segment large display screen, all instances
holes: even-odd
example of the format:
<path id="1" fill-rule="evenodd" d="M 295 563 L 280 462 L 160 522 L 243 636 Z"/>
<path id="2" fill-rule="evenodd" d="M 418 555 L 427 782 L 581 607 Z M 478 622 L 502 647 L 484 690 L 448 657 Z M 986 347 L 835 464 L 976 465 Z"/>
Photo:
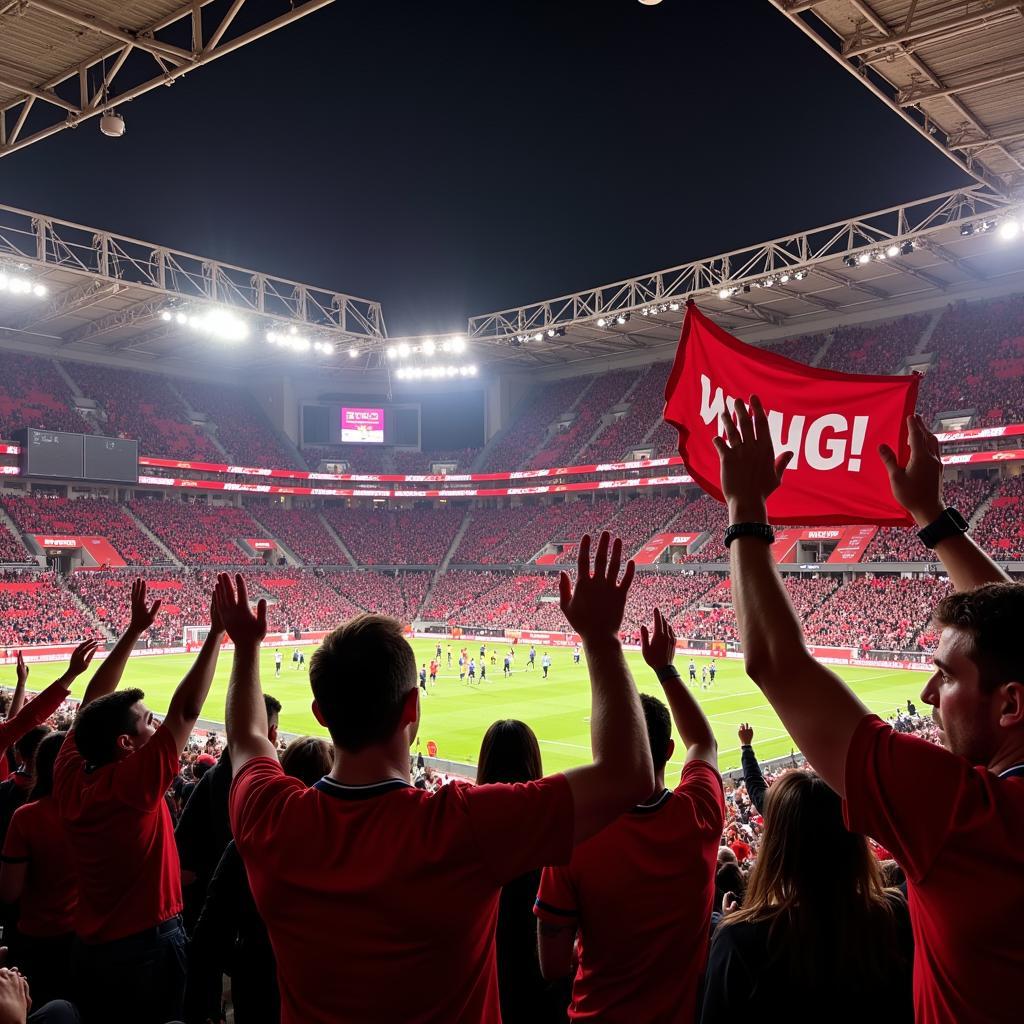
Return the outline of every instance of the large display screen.
<path id="1" fill-rule="evenodd" d="M 27 475 L 61 478 L 81 479 L 84 474 L 84 434 L 72 433 L 29 428 L 25 432 L 25 439 L 22 457 L 22 470 Z"/>
<path id="2" fill-rule="evenodd" d="M 89 480 L 129 483 L 138 483 L 138 440 L 91 435 L 85 435 L 84 458 L 84 477 Z"/>
<path id="3" fill-rule="evenodd" d="M 341 443 L 384 443 L 385 417 L 383 408 L 367 408 L 341 407 Z"/>

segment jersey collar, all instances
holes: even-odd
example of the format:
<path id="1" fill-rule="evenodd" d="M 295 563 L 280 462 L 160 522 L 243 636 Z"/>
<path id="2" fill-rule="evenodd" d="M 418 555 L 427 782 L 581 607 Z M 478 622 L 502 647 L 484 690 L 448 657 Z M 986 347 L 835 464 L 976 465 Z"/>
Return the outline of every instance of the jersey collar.
<path id="1" fill-rule="evenodd" d="M 402 779 L 386 779 L 375 783 L 359 785 L 348 785 L 340 783 L 328 776 L 324 776 L 314 787 L 319 791 L 340 799 L 355 800 L 369 799 L 397 789 L 408 788 L 414 788 L 411 784 Z"/>

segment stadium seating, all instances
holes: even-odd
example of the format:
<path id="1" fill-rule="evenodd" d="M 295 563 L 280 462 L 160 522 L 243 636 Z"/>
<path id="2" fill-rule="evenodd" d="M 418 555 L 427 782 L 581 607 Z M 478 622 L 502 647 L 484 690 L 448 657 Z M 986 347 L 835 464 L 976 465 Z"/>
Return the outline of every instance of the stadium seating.
<path id="1" fill-rule="evenodd" d="M 139 439 L 140 454 L 178 459 L 192 459 L 219 462 L 224 458 L 204 431 L 189 422 L 185 408 L 166 377 L 103 365 L 68 362 L 65 367 L 87 397 L 96 400 L 105 414 L 104 433 Z"/>
<path id="2" fill-rule="evenodd" d="M 10 496 L 0 499 L 5 511 L 24 534 L 67 534 L 83 536 L 98 536 L 106 538 L 128 565 L 148 565 L 168 563 L 170 559 L 138 527 L 136 523 L 121 505 L 107 499 L 95 498 L 70 499 L 56 496 Z"/>
<path id="3" fill-rule="evenodd" d="M 1024 558 L 1024 483 L 1024 476 L 1016 476 L 1002 481 L 994 492 L 991 503 L 974 530 L 974 538 L 980 546 L 998 559 L 1019 559 Z"/>
<path id="4" fill-rule="evenodd" d="M 70 601 L 61 580 L 52 572 L 5 572 L 0 573 L 0 647 L 9 648 L 29 647 L 35 645 L 76 643 L 96 633 L 95 627 L 74 602 Z"/>
<path id="5" fill-rule="evenodd" d="M 193 410 L 207 414 L 215 426 L 218 443 L 229 453 L 233 464 L 248 466 L 286 468 L 304 468 L 296 455 L 281 443 L 253 396 L 240 389 L 227 386 L 220 382 L 210 383 L 183 378 L 178 384 L 181 393 Z"/>
<path id="6" fill-rule="evenodd" d="M 536 387 L 515 411 L 513 419 L 505 434 L 497 439 L 485 457 L 482 471 L 501 471 L 516 468 L 523 464 L 544 441 L 548 428 L 560 414 L 569 412 L 571 407 L 581 396 L 584 390 L 591 382 L 591 378 L 569 378 Z"/>
<path id="7" fill-rule="evenodd" d="M 426 572 L 391 575 L 379 572 L 361 571 L 335 574 L 328 578 L 330 584 L 339 594 L 364 610 L 392 616 L 406 624 L 411 623 L 416 616 L 431 580 L 431 574 Z"/>
<path id="8" fill-rule="evenodd" d="M 316 510 L 301 508 L 288 509 L 279 504 L 268 503 L 248 506 L 250 514 L 266 528 L 265 532 L 283 544 L 308 566 L 347 565 L 349 561 L 321 521 Z"/>
<path id="9" fill-rule="evenodd" d="M 932 577 L 909 578 L 889 576 L 867 576 L 858 578 L 839 589 L 829 601 L 806 619 L 805 626 L 808 641 L 817 645 L 888 651 L 910 651 L 918 649 L 917 637 L 928 621 L 935 604 L 949 589 L 948 582 Z"/>
<path id="10" fill-rule="evenodd" d="M 401 511 L 347 508 L 334 501 L 325 507 L 324 516 L 360 565 L 436 565 L 444 558 L 463 519 L 464 511 L 450 507 Z"/>
<path id="11" fill-rule="evenodd" d="M 393 449 L 392 458 L 395 473 L 408 475 L 433 473 L 433 463 L 456 463 L 458 473 L 466 472 L 479 454 L 480 448 L 464 448 L 455 450 L 415 451 L 407 449 Z"/>
<path id="12" fill-rule="evenodd" d="M 192 504 L 170 501 L 136 499 L 129 503 L 130 510 L 184 563 L 192 565 L 239 565 L 263 562 L 246 554 L 236 542 L 240 538 L 263 538 L 268 533 L 254 521 L 246 510 L 229 506 L 208 506 L 200 503 Z"/>
<path id="13" fill-rule="evenodd" d="M 911 315 L 880 323 L 839 327 L 833 333 L 832 342 L 818 365 L 830 369 L 863 374 L 893 374 L 900 369 L 906 356 L 912 353 L 930 319 L 930 314 Z"/>
<path id="14" fill-rule="evenodd" d="M 3 355 L 3 372 L 0 376 L 0 437 L 10 440 L 17 429 L 28 427 L 89 433 L 93 430 L 83 417 L 74 409 L 72 391 L 50 360 L 5 351 Z"/>
<path id="15" fill-rule="evenodd" d="M 7 529 L 6 524 L 0 524 L 0 564 L 22 563 L 29 561 L 32 557 L 19 538 L 15 536 Z"/>
<path id="16" fill-rule="evenodd" d="M 1024 417 L 1024 294 L 973 303 L 958 303 L 948 308 L 936 326 L 928 346 L 935 354 L 935 360 L 922 381 L 918 408 L 930 419 L 942 412 L 968 408 L 977 408 L 979 425 L 1021 422 Z"/>

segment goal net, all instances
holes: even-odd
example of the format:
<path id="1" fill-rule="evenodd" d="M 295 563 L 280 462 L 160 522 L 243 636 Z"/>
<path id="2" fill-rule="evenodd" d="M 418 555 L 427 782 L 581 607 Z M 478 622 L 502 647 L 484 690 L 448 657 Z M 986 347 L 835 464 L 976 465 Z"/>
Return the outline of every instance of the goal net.
<path id="1" fill-rule="evenodd" d="M 201 626 L 197 625 L 187 625 L 183 627 L 183 646 L 188 647 L 201 646 L 210 632 L 209 624 Z"/>

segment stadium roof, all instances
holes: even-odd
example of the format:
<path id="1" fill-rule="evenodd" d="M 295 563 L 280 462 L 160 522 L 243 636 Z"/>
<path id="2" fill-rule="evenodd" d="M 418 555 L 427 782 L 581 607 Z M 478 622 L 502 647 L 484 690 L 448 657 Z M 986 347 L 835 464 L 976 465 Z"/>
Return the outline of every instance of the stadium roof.
<path id="1" fill-rule="evenodd" d="M 1007 196 L 1024 189 L 1024 4 L 1016 0 L 810 0 L 771 0 L 795 25 L 968 174 Z"/>
<path id="2" fill-rule="evenodd" d="M 0 205 L 0 343 L 48 353 L 116 355 L 144 366 L 195 371 L 202 359 L 234 349 L 247 369 L 277 362 L 287 352 L 266 343 L 261 335 L 272 329 L 296 341 L 357 348 L 366 356 L 376 356 L 384 336 L 383 314 L 377 302 L 297 282 L 93 228 Z M 260 345 L 232 346 L 230 331 L 218 333 L 200 319 L 212 310 L 231 322 L 243 321 Z"/>
<path id="3" fill-rule="evenodd" d="M 757 341 L 825 330 L 845 322 L 896 316 L 914 306 L 940 305 L 958 298 L 1024 287 L 1024 206 L 979 184 L 657 272 L 549 300 L 471 318 L 468 331 L 478 353 L 488 347 L 492 358 L 525 369 L 621 357 L 668 358 L 665 350 L 677 343 L 686 299 L 695 298 L 703 310 L 726 329 Z"/>
<path id="4" fill-rule="evenodd" d="M 334 2 L 330 0 L 279 1 L 280 13 L 272 18 L 253 14 L 247 0 L 231 0 L 230 5 L 209 0 L 0 0 L 0 157 L 8 154 L 101 114 L 188 73 Z"/>

